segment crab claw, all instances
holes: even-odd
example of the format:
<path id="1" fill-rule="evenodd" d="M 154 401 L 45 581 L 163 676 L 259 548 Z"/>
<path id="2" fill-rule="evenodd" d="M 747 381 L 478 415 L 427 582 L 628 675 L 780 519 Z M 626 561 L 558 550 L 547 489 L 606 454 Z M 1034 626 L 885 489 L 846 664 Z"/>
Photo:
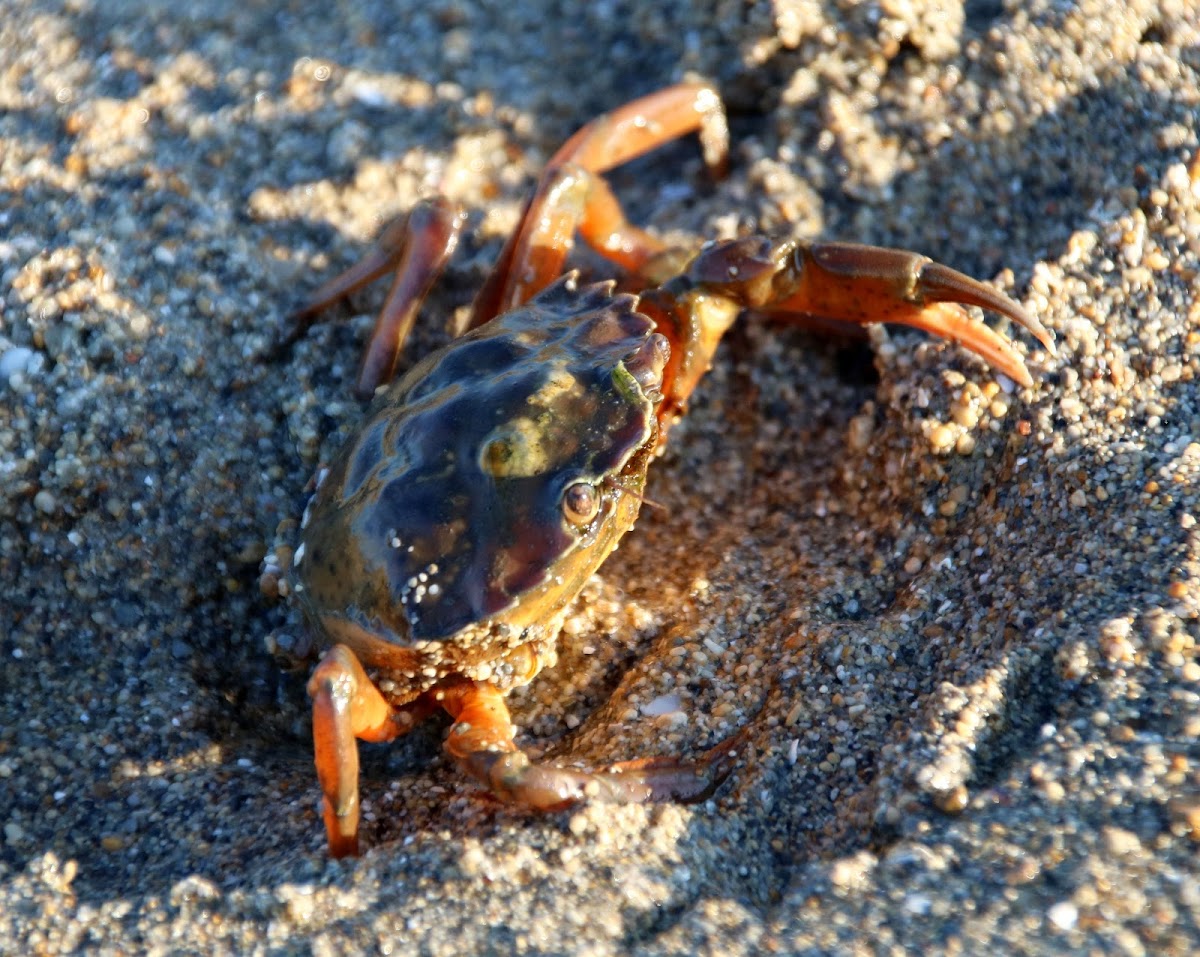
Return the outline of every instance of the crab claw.
<path id="1" fill-rule="evenodd" d="M 975 306 L 1001 314 L 1027 329 L 1054 355 L 1054 337 L 1035 317 L 998 290 L 911 251 L 835 242 L 811 244 L 791 241 L 778 245 L 763 237 L 749 237 L 706 247 L 689 266 L 687 277 L 698 290 L 717 293 L 735 303 L 783 319 L 825 320 L 860 325 L 891 322 L 909 325 L 963 345 L 1023 386 L 1033 383 L 1023 358 L 1008 339 L 971 315 L 963 306 Z"/>
<path id="2" fill-rule="evenodd" d="M 913 252 L 843 243 L 821 243 L 796 246 L 788 272 L 797 284 L 789 294 L 766 305 L 770 311 L 794 311 L 856 323 L 891 322 L 909 325 L 965 346 L 1022 386 L 1033 384 L 1024 360 L 1008 339 L 969 314 L 962 306 L 972 305 L 1004 315 L 1032 333 L 1054 355 L 1054 337 L 1035 317 L 1002 293 L 966 275 Z"/>

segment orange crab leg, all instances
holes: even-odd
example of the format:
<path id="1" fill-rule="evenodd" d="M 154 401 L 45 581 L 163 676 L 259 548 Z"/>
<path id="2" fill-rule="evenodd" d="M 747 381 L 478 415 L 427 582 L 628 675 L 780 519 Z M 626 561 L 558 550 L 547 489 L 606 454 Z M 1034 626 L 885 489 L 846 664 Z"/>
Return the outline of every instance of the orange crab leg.
<path id="1" fill-rule="evenodd" d="M 412 329 L 420 306 L 456 248 L 465 218 L 464 212 L 454 203 L 439 197 L 419 204 L 409 213 L 407 233 L 394 279 L 363 357 L 355 390 L 360 397 L 370 397 L 379 386 L 392 379 L 399 354 Z"/>
<path id="2" fill-rule="evenodd" d="M 571 247 L 576 229 L 587 214 L 589 179 L 587 172 L 572 164 L 549 172 L 542 177 L 537 196 L 538 215 L 528 215 L 510 238 L 509 244 L 513 247 L 509 257 L 511 263 L 520 264 L 504 274 L 497 314 L 508 311 L 531 298 L 560 274 Z M 486 322 L 480 310 L 481 300 L 488 295 L 493 279 L 500 275 L 498 268 L 491 275 L 476 299 L 469 328 L 473 328 Z"/>
<path id="3" fill-rule="evenodd" d="M 669 248 L 664 241 L 628 222 L 618 201 L 606 181 L 598 176 L 591 176 L 585 215 L 578 224 L 579 234 L 591 248 L 630 273 L 640 273 L 648 262 Z"/>
<path id="4" fill-rule="evenodd" d="M 526 302 L 560 276 L 577 232 L 596 251 L 631 273 L 638 273 L 652 259 L 667 250 L 666 244 L 626 221 L 617 200 L 603 179 L 574 164 L 566 164 L 542 179 L 541 212 L 535 219 L 528 219 L 519 233 L 511 259 L 523 266 L 507 274 L 500 311 L 507 311 Z M 483 323 L 473 320 L 472 327 Z"/>
<path id="5" fill-rule="evenodd" d="M 575 227 L 598 253 L 626 268 L 637 269 L 664 248 L 661 242 L 627 222 L 613 194 L 597 175 L 694 131 L 699 133 L 706 163 L 716 174 L 724 171 L 728 150 L 728 132 L 723 107 L 715 90 L 705 84 L 680 84 L 635 100 L 583 126 L 553 155 L 523 212 L 518 229 L 511 235 L 474 304 L 471 329 L 525 302 L 559 275 Z M 564 182 L 585 181 L 577 198 L 563 199 Z M 571 229 L 564 237 L 565 227 L 572 218 Z M 552 247 L 546 244 L 550 237 L 558 242 Z M 547 219 L 558 221 L 555 227 L 546 223 Z"/>
<path id="6" fill-rule="evenodd" d="M 688 803 L 708 798 L 731 771 L 739 736 L 710 749 L 694 764 L 662 758 L 625 762 L 598 774 L 535 764 L 513 742 L 515 732 L 501 692 L 487 683 L 469 682 L 435 692 L 441 704 L 455 718 L 444 747 L 462 769 L 482 783 L 503 800 L 540 810 L 558 810 L 587 799 L 624 803 L 670 800 Z"/>
<path id="7" fill-rule="evenodd" d="M 576 132 L 557 151 L 547 165 L 551 168 L 564 162 L 575 162 L 596 173 L 603 173 L 692 132 L 699 132 L 706 165 L 718 175 L 723 172 L 728 152 L 728 129 L 723 105 L 717 92 L 710 85 L 701 83 L 681 83 L 629 102 L 606 114 L 594 119 Z"/>
<path id="8" fill-rule="evenodd" d="M 389 222 L 365 258 L 320 286 L 306 304 L 284 320 L 291 327 L 276 348 L 280 350 L 300 338 L 321 312 L 327 307 L 389 271 L 395 271 L 394 280 L 363 356 L 355 391 L 362 398 L 368 397 L 392 377 L 398 356 L 412 328 L 420 305 L 455 249 L 466 216 L 456 203 L 440 196 L 419 201 L 408 213 Z"/>
<path id="9" fill-rule="evenodd" d="M 371 682 L 354 653 L 346 645 L 335 645 L 323 657 L 308 683 L 308 692 L 313 701 L 313 730 L 315 762 L 323 795 L 322 804 L 331 857 L 355 856 L 358 852 L 359 794 L 358 786 L 359 766 L 357 739 L 378 742 L 389 741 L 411 729 L 413 716 L 392 707 Z"/>
<path id="10" fill-rule="evenodd" d="M 555 153 L 524 208 L 518 229 L 511 235 L 475 302 L 468 328 L 474 328 L 536 295 L 560 275 L 576 231 L 600 254 L 633 273 L 664 250 L 664 243 L 627 221 L 614 195 L 599 174 L 689 133 L 698 131 L 706 164 L 718 175 L 725 170 L 728 150 L 728 131 L 723 107 L 716 91 L 706 84 L 679 84 L 629 103 L 583 126 Z M 284 320 L 291 327 L 267 353 L 274 357 L 300 338 L 324 308 L 392 269 L 397 274 L 364 354 L 355 392 L 365 398 L 392 377 L 398 356 L 422 301 L 456 246 L 464 218 L 460 207 L 441 196 L 419 202 L 407 215 L 389 223 L 366 258 L 322 285 L 307 303 Z"/>

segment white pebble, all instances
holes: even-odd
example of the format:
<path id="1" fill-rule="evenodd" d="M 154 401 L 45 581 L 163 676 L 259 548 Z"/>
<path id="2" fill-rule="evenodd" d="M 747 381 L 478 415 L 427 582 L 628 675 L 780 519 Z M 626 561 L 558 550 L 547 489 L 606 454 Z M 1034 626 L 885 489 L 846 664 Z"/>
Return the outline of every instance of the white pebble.
<path id="1" fill-rule="evenodd" d="M 677 694 L 666 694 L 655 698 L 642 707 L 641 712 L 646 716 L 655 717 L 681 711 L 682 707 L 681 697 Z"/>
<path id="2" fill-rule="evenodd" d="M 31 348 L 16 346 L 9 349 L 0 354 L 0 382 L 8 383 L 16 376 L 23 376 L 38 372 L 44 363 L 43 358 Z"/>
<path id="3" fill-rule="evenodd" d="M 1060 930 L 1069 931 L 1075 927 L 1078 919 L 1078 908 L 1069 901 L 1062 901 L 1049 908 L 1047 912 L 1047 917 L 1052 924 Z"/>

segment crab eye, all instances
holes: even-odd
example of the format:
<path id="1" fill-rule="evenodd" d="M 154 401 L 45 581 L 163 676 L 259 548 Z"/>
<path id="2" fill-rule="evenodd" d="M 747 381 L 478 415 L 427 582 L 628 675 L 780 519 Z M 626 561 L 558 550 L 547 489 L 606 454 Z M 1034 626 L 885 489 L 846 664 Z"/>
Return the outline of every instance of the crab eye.
<path id="1" fill-rule="evenodd" d="M 572 484 L 565 490 L 562 501 L 563 516 L 571 523 L 578 526 L 584 526 L 591 522 L 599 512 L 600 504 L 600 496 L 595 486 L 585 481 L 581 481 Z"/>

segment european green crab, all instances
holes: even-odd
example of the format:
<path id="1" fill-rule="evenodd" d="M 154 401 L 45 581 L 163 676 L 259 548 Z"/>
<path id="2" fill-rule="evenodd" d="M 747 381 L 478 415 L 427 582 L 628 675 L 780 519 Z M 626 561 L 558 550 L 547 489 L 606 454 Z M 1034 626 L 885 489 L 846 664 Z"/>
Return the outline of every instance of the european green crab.
<path id="1" fill-rule="evenodd" d="M 601 173 L 678 137 L 697 131 L 710 168 L 722 167 L 728 147 L 722 101 L 706 84 L 680 84 L 632 102 L 582 127 L 551 159 L 473 309 L 470 330 L 379 392 L 362 426 L 324 473 L 304 515 L 294 561 L 294 588 L 311 626 L 330 646 L 311 677 L 314 745 L 330 851 L 335 856 L 358 854 L 358 740 L 390 741 L 439 708 L 453 718 L 444 748 L 461 767 L 502 799 L 539 809 L 558 809 L 588 798 L 618 801 L 699 800 L 713 792 L 732 766 L 736 736 L 689 763 L 664 758 L 627 762 L 595 774 L 534 763 L 518 747 L 504 697 L 556 661 L 556 635 L 569 604 L 638 518 L 649 465 L 709 364 L 722 334 L 747 309 L 785 320 L 830 319 L 852 324 L 900 322 L 961 343 L 1022 385 L 1032 380 L 1013 344 L 964 310 L 968 304 L 1008 316 L 1052 349 L 1052 337 L 1032 315 L 994 289 L 914 253 L 874 247 L 751 237 L 677 250 L 628 223 Z M 368 259 L 323 286 L 293 318 L 286 343 L 296 339 L 327 305 L 390 269 L 397 275 L 364 356 L 357 391 L 368 397 L 389 380 L 420 303 L 455 247 L 464 215 L 442 198 L 424 201 L 386 230 Z M 575 274 L 560 275 L 575 234 L 627 275 L 622 294 L 610 282 L 581 287 Z"/>

